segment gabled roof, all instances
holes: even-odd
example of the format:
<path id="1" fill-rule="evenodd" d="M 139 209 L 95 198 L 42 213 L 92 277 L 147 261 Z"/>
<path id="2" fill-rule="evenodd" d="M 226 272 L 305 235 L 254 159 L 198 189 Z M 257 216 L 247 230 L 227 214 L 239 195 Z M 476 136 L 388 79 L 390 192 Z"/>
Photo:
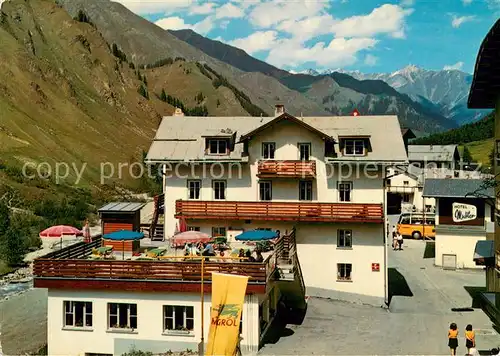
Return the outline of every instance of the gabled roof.
<path id="1" fill-rule="evenodd" d="M 487 185 L 483 179 L 456 179 L 452 178 L 446 179 L 429 179 L 429 178 L 424 181 L 423 197 L 444 198 L 494 198 L 495 196 L 494 188 Z"/>
<path id="2" fill-rule="evenodd" d="M 293 122 L 318 135 L 323 139 L 328 140 L 333 140 L 333 138 L 327 134 L 312 126 L 308 124 L 302 119 L 302 120 L 285 112 L 282 114 L 254 129 L 253 130 L 242 135 L 240 139 L 240 142 L 247 140 L 259 133 L 263 131 L 284 120 L 288 121 Z"/>
<path id="3" fill-rule="evenodd" d="M 162 120 L 146 157 L 146 162 L 175 162 L 186 161 L 209 162 L 213 160 L 220 161 L 244 161 L 249 158 L 242 155 L 243 149 L 242 137 L 251 135 L 277 118 L 274 117 L 201 117 L 178 116 L 165 116 Z M 358 157 L 339 157 L 335 160 L 377 162 L 395 162 L 403 164 L 408 161 L 397 116 L 392 115 L 380 116 L 327 116 L 294 118 L 290 114 L 291 120 L 299 120 L 301 125 L 306 129 L 314 130 L 323 137 L 327 137 L 333 140 L 335 151 L 339 153 L 338 136 L 369 136 L 372 150 L 369 155 Z M 217 136 L 223 129 L 227 134 L 228 128 L 235 134 L 235 141 L 234 150 L 227 156 L 211 156 L 205 155 L 205 136 Z"/>
<path id="4" fill-rule="evenodd" d="M 500 94 L 500 88 L 499 84 L 500 76 L 500 60 L 499 56 L 500 48 L 500 20 L 497 20 L 484 39 L 480 47 L 476 61 L 474 74 L 468 99 L 468 108 L 473 109 L 494 109 L 498 95 Z"/>
<path id="5" fill-rule="evenodd" d="M 410 162 L 418 161 L 439 162 L 449 162 L 454 161 L 455 155 L 459 154 L 457 145 L 408 145 L 408 158 Z"/>

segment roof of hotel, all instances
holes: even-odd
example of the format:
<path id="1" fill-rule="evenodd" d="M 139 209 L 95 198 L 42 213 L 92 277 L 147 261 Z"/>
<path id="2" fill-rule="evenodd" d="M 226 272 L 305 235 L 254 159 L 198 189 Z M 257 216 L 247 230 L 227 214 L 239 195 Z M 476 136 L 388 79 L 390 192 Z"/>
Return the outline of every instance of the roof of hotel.
<path id="1" fill-rule="evenodd" d="M 426 179 L 424 183 L 423 197 L 446 198 L 495 198 L 495 193 L 494 188 L 486 185 L 483 179 L 453 179 Z"/>
<path id="2" fill-rule="evenodd" d="M 243 144 L 239 142 L 241 138 L 276 119 L 281 117 L 207 117 L 167 116 L 163 118 L 146 158 L 146 161 L 154 162 L 169 161 L 206 161 L 213 160 L 214 156 L 205 156 L 205 142 L 203 138 L 217 136 L 222 130 L 234 134 L 236 143 L 234 149 L 229 156 L 216 156 L 217 161 L 242 160 Z M 369 155 L 361 157 L 343 157 L 341 160 L 407 162 L 407 157 L 397 116 L 328 116 L 323 117 L 302 117 L 296 118 L 312 128 L 337 142 L 334 147 L 338 153 L 338 136 L 369 136 L 372 150 Z"/>
<path id="3" fill-rule="evenodd" d="M 473 109 L 494 109 L 498 95 L 500 94 L 500 88 L 498 84 L 500 78 L 498 72 L 500 65 L 500 60 L 498 56 L 500 48 L 500 18 L 492 27 L 484 39 L 480 47 L 476 61 L 474 74 L 468 99 L 468 108 Z"/>
<path id="4" fill-rule="evenodd" d="M 454 160 L 454 156 L 458 149 L 458 145 L 408 145 L 408 158 L 410 162 L 415 161 L 424 161 L 433 162 L 437 161 L 444 162 L 450 162 Z"/>
<path id="5" fill-rule="evenodd" d="M 145 205 L 144 203 L 132 202 L 113 202 L 107 204 L 99 209 L 98 212 L 120 212 L 124 213 L 131 212 L 135 212 L 141 209 Z"/>

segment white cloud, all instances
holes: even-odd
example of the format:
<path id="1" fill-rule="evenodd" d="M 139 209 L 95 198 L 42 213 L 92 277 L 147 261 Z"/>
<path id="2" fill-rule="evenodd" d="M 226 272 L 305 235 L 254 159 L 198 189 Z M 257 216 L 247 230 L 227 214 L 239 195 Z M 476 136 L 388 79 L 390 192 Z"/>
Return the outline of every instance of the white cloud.
<path id="1" fill-rule="evenodd" d="M 273 47 L 270 51 L 266 61 L 269 63 L 279 67 L 295 67 L 305 63 L 311 62 L 317 65 L 326 67 L 351 65 L 357 61 L 356 54 L 361 51 L 372 48 L 376 45 L 377 40 L 370 38 L 354 38 L 350 39 L 340 38 L 335 38 L 326 46 L 324 42 L 320 42 L 311 47 L 305 47 L 298 41 L 291 39 L 281 40 L 278 45 Z"/>
<path id="2" fill-rule="evenodd" d="M 184 19 L 174 16 L 175 17 L 170 17 L 161 19 L 155 22 L 156 25 L 164 29 L 178 30 L 183 29 L 192 29 L 192 25 L 185 23 Z"/>
<path id="3" fill-rule="evenodd" d="M 122 4 L 130 10 L 138 14 L 149 14 L 165 12 L 166 13 L 171 13 L 176 11 L 185 10 L 192 6 L 196 3 L 192 0 L 149 0 L 145 1 L 137 0 L 113 0 L 114 2 L 118 2 Z"/>
<path id="4" fill-rule="evenodd" d="M 457 28 L 458 28 L 463 24 L 467 22 L 474 20 L 475 16 L 464 16 L 458 17 L 455 15 L 453 15 L 452 20 L 452 27 Z"/>
<path id="5" fill-rule="evenodd" d="M 216 16 L 215 14 L 216 19 L 233 18 L 239 18 L 244 17 L 245 13 L 242 8 L 235 5 L 231 3 L 227 3 L 217 9 L 216 12 Z"/>
<path id="6" fill-rule="evenodd" d="M 189 24 L 185 22 L 182 18 L 175 16 L 163 18 L 155 22 L 156 25 L 164 29 L 178 30 L 183 29 L 190 29 L 201 34 L 205 34 L 209 32 L 213 27 L 213 23 L 212 18 L 208 17 L 201 21 L 195 24 Z"/>
<path id="7" fill-rule="evenodd" d="M 466 6 L 472 3 L 473 0 L 462 0 L 462 3 Z"/>
<path id="8" fill-rule="evenodd" d="M 404 9 L 397 5 L 385 4 L 373 10 L 370 14 L 363 16 L 355 16 L 338 21 L 332 28 L 333 32 L 340 37 L 368 37 L 383 33 L 390 34 L 396 38 L 404 38 L 405 36 L 404 29 L 406 16 L 410 15 L 414 11 L 411 9 Z"/>
<path id="9" fill-rule="evenodd" d="M 261 32 L 256 32 L 245 38 L 242 38 L 226 42 L 231 45 L 242 49 L 246 51 L 247 53 L 252 54 L 262 51 L 268 50 L 274 47 L 277 43 L 277 37 L 278 33 L 275 31 L 259 31 Z"/>
<path id="10" fill-rule="evenodd" d="M 331 27 L 333 26 L 334 22 L 333 18 L 329 15 L 320 15 L 306 18 L 298 21 L 292 20 L 286 20 L 280 23 L 275 29 L 286 32 L 290 34 L 295 38 L 305 41 L 311 38 L 313 38 L 319 35 L 331 33 Z"/>
<path id="11" fill-rule="evenodd" d="M 364 63 L 369 66 L 375 66 L 377 63 L 378 62 L 378 58 L 370 54 L 367 54 L 365 58 Z"/>
<path id="12" fill-rule="evenodd" d="M 214 9 L 214 7 L 217 5 L 214 3 L 202 3 L 204 4 L 200 4 L 192 6 L 189 10 L 189 13 L 193 15 L 197 15 L 199 14 L 203 15 L 204 14 L 208 14 L 213 13 Z"/>
<path id="13" fill-rule="evenodd" d="M 461 61 L 451 65 L 445 65 L 443 69 L 444 70 L 461 70 L 463 68 L 464 62 L 461 62 Z"/>
<path id="14" fill-rule="evenodd" d="M 259 3 L 252 9 L 249 15 L 249 19 L 250 23 L 257 27 L 264 28 L 273 27 L 286 20 L 291 21 L 297 21 L 302 19 L 320 14 L 329 6 L 327 2 L 321 1 L 297 0 L 293 1 L 279 0 L 273 0 L 275 1 L 270 1 Z"/>

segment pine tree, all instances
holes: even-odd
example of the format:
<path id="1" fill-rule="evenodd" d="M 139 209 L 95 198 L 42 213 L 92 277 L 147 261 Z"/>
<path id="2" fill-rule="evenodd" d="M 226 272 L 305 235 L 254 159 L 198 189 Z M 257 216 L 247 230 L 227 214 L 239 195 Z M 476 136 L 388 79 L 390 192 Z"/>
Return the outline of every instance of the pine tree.
<path id="1" fill-rule="evenodd" d="M 473 159 L 469 150 L 467 147 L 468 146 L 464 146 L 463 153 L 463 158 L 462 156 L 463 161 L 469 163 L 473 161 Z"/>
<path id="2" fill-rule="evenodd" d="M 160 100 L 163 100 L 161 101 L 167 102 L 167 97 L 164 89 L 163 88 L 160 96 Z"/>
<path id="3" fill-rule="evenodd" d="M 138 89 L 138 93 L 142 96 L 147 99 L 149 99 L 149 96 L 147 90 L 144 86 L 144 85 L 141 84 Z"/>

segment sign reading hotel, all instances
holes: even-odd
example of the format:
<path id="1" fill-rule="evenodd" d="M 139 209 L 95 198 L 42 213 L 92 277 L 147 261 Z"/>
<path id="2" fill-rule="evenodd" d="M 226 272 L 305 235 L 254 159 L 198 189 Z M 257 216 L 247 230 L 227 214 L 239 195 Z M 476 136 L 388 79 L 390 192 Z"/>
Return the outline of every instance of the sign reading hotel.
<path id="1" fill-rule="evenodd" d="M 453 203 L 452 206 L 452 215 L 453 221 L 458 223 L 463 222 L 474 220 L 477 218 L 477 210 L 476 206 L 468 204 L 458 203 Z"/>

